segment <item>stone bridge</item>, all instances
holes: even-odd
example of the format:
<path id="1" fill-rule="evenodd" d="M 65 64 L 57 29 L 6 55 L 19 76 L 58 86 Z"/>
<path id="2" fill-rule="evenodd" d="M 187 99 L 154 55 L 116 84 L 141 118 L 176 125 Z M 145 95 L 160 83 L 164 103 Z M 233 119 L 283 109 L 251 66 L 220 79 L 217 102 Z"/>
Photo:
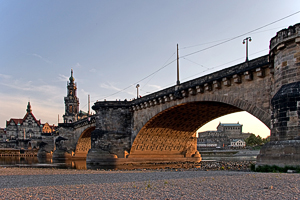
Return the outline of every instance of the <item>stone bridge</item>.
<path id="1" fill-rule="evenodd" d="M 95 123 L 96 115 L 92 115 L 88 117 L 77 121 L 72 123 L 60 123 L 58 131 L 60 135 L 55 139 L 55 143 L 56 149 L 53 155 L 53 159 L 64 159 L 68 158 L 77 159 L 81 159 L 86 158 L 87 154 L 91 147 L 91 132 L 95 130 L 96 121 Z"/>
<path id="2" fill-rule="evenodd" d="M 201 157 L 196 147 L 196 131 L 207 122 L 224 115 L 240 111 L 246 111 L 257 118 L 271 130 L 271 142 L 263 147 L 257 159 L 257 165 L 274 164 L 281 166 L 288 165 L 300 166 L 300 125 L 299 121 L 300 115 L 300 23 L 280 31 L 271 39 L 269 54 L 180 84 L 132 101 L 99 101 L 94 104 L 96 127 L 91 133 L 91 146 L 86 159 L 88 165 L 115 165 L 123 163 L 140 163 L 147 162 L 151 163 L 181 161 L 200 161 Z M 73 141 L 80 137 L 79 132 Z"/>

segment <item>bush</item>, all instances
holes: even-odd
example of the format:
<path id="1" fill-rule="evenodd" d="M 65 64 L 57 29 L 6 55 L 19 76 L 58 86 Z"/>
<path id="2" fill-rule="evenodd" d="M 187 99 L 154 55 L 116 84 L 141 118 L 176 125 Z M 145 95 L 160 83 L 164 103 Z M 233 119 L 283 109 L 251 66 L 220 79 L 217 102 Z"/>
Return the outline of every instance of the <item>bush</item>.
<path id="1" fill-rule="evenodd" d="M 298 173 L 300 173 L 300 166 L 295 167 L 291 166 L 280 167 L 275 165 L 269 166 L 271 165 L 266 165 L 255 167 L 254 163 L 253 165 L 252 163 L 250 167 L 251 169 L 251 171 L 258 172 L 265 172 L 282 173 L 287 173 L 288 170 L 294 170 Z"/>
<path id="2" fill-rule="evenodd" d="M 251 164 L 250 166 L 250 170 L 255 172 L 256 171 L 255 166 L 255 164 Z"/>

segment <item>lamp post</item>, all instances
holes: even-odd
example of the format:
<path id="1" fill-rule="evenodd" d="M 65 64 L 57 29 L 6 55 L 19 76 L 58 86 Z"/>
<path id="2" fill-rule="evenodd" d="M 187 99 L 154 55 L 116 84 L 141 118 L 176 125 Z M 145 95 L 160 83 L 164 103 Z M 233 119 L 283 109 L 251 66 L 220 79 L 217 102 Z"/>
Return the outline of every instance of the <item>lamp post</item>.
<path id="1" fill-rule="evenodd" d="M 179 58 L 178 47 L 178 43 L 177 45 L 177 80 L 176 85 L 180 85 L 179 76 Z"/>
<path id="2" fill-rule="evenodd" d="M 137 89 L 141 86 L 138 84 L 136 85 L 137 91 L 137 100 L 139 97 L 139 90 Z"/>
<path id="3" fill-rule="evenodd" d="M 246 61 L 245 59 L 246 62 L 249 61 L 248 58 L 248 39 L 250 43 L 252 41 L 251 37 L 248 37 L 243 40 L 243 44 L 247 43 L 246 44 Z"/>

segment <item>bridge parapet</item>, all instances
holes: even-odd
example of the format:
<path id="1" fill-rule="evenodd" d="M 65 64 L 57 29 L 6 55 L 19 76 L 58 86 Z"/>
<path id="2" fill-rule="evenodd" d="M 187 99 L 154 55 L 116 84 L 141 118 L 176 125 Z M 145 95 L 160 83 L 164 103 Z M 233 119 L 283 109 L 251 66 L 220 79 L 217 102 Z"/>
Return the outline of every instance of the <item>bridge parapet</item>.
<path id="1" fill-rule="evenodd" d="M 59 123 L 58 125 L 59 127 L 72 128 L 76 129 L 81 127 L 86 126 L 86 125 L 95 123 L 96 119 L 96 116 L 94 115 L 90 115 L 92 116 L 89 116 L 85 118 L 79 120 L 72 123 Z"/>
<path id="2" fill-rule="evenodd" d="M 230 87 L 233 83 L 240 84 L 242 83 L 242 80 L 251 81 L 253 80 L 253 73 L 256 73 L 256 76 L 260 78 L 265 78 L 265 69 L 270 67 L 269 59 L 269 55 L 266 55 L 250 61 L 239 64 L 229 68 L 224 69 L 220 71 L 191 80 L 183 83 L 178 86 L 176 85 L 143 97 L 132 101 L 129 104 L 133 110 L 145 109 L 146 108 L 160 104 L 163 104 L 170 101 L 187 97 L 191 95 L 195 95 L 199 93 L 209 92 L 215 90 L 219 90 L 223 87 Z M 270 69 L 270 73 L 274 73 L 272 69 Z"/>
<path id="3" fill-rule="evenodd" d="M 274 54 L 273 50 L 279 50 L 285 47 L 286 46 L 285 43 L 291 40 L 297 39 L 296 40 L 296 42 L 300 42 L 300 38 L 299 40 L 300 34 L 300 23 L 291 26 L 286 29 L 282 29 L 281 31 L 277 32 L 276 36 L 271 39 L 270 42 L 270 55 L 273 56 Z"/>
<path id="4" fill-rule="evenodd" d="M 137 99 L 130 101 L 100 101 L 96 102 L 92 108 L 95 110 L 103 109 L 116 108 L 129 108 L 134 111 L 147 108 L 168 102 L 187 97 L 190 95 L 195 95 L 199 93 L 209 92 L 213 90 L 218 90 L 223 88 L 221 87 L 229 87 L 234 83 L 241 84 L 244 76 L 244 80 L 249 81 L 253 81 L 253 73 L 256 73 L 256 76 L 260 78 L 265 78 L 265 69 L 270 67 L 269 58 L 270 56 L 266 55 L 247 62 L 242 63 L 229 68 L 224 69 L 220 71 L 191 80 L 183 83 L 178 86 L 173 86 L 162 90 Z M 269 71 L 273 74 L 273 69 Z"/>
<path id="5" fill-rule="evenodd" d="M 124 101 L 99 101 L 95 102 L 95 103 L 92 107 L 93 111 L 94 109 L 95 111 L 100 109 L 103 108 L 107 109 L 112 108 L 122 108 L 122 107 L 126 108 L 130 106 L 131 102 L 130 102 L 126 100 Z"/>

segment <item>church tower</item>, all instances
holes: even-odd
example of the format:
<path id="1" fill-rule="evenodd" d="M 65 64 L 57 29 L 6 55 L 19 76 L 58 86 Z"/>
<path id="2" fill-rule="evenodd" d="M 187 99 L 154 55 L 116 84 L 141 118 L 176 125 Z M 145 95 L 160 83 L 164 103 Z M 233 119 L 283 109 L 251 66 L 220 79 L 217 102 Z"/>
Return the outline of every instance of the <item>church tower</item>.
<path id="1" fill-rule="evenodd" d="M 65 114 L 63 115 L 64 121 L 64 123 L 71 123 L 77 121 L 77 119 L 79 111 L 79 100 L 76 95 L 77 88 L 74 77 L 73 76 L 73 69 L 71 69 L 71 75 L 68 82 L 67 83 L 67 97 L 64 98 L 65 106 Z"/>

